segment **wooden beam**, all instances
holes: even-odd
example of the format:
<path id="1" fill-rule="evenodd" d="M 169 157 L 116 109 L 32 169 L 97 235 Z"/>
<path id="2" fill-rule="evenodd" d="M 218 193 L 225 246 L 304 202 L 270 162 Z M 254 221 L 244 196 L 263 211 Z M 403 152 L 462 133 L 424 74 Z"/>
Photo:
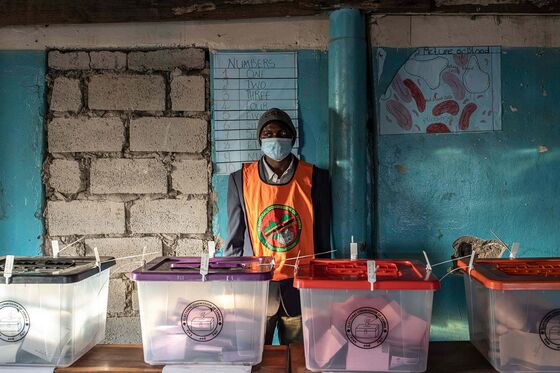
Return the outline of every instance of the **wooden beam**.
<path id="1" fill-rule="evenodd" d="M 153 22 L 168 21 L 211 20 L 222 20 L 269 17 L 310 16 L 345 7 L 355 7 L 371 13 L 467 13 L 476 14 L 499 13 L 560 13 L 560 2 L 553 0 L 507 0 L 499 1 L 493 0 L 483 1 L 479 0 L 463 1 L 458 5 L 452 0 L 314 0 L 95 0 L 0 0 L 0 26 L 17 25 L 37 25 L 75 23 Z"/>
<path id="2" fill-rule="evenodd" d="M 343 1 L 321 0 L 176 0 L 13 0 L 0 0 L 0 26 L 15 25 L 35 25 L 77 23 L 151 22 L 166 21 L 211 20 L 220 20 L 271 17 L 309 16 L 344 7 L 355 7 L 368 11 L 379 12 L 396 11 L 427 12 L 430 8 L 431 0 L 355 0 Z"/>

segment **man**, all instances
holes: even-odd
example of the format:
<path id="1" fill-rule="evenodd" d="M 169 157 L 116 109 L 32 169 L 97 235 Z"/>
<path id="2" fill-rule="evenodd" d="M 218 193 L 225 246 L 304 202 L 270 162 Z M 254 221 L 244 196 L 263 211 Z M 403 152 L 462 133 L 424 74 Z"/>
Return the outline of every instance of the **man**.
<path id="1" fill-rule="evenodd" d="M 302 341 L 301 308 L 298 289 L 293 287 L 294 266 L 298 256 L 305 257 L 299 260 L 299 264 L 308 263 L 316 253 L 323 253 L 330 250 L 331 193 L 328 172 L 298 159 L 291 153 L 296 137 L 296 130 L 289 115 L 280 109 L 274 108 L 264 113 L 259 120 L 257 131 L 257 138 L 264 154 L 258 162 L 244 164 L 242 170 L 230 174 L 228 189 L 228 237 L 224 250 L 225 256 L 274 256 L 275 270 L 269 290 L 265 344 L 271 344 L 276 326 L 278 326 L 280 344 L 288 344 Z M 328 253 L 322 257 L 331 257 Z"/>

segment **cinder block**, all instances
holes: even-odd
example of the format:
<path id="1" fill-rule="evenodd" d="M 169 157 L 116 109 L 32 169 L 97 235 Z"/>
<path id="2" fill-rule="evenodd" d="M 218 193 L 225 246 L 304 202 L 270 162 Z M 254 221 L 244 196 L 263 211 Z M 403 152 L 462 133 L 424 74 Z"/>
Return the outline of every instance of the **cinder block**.
<path id="1" fill-rule="evenodd" d="M 90 58 L 91 62 L 90 64 L 92 69 L 100 69 L 121 70 L 126 68 L 126 53 L 121 52 L 99 51 L 90 52 Z"/>
<path id="2" fill-rule="evenodd" d="M 184 161 L 179 161 L 174 164 L 174 169 L 172 173 L 172 179 L 173 189 L 174 189 L 184 194 L 208 194 L 208 162 L 205 160 L 182 160 Z"/>
<path id="3" fill-rule="evenodd" d="M 196 48 L 189 48 L 187 49 L 164 49 L 155 51 L 143 52 L 130 52 L 128 56 L 128 68 L 131 70 L 141 71 L 152 70 L 162 70 L 169 71 L 178 67 L 188 69 L 201 69 L 205 67 L 205 54 L 204 50 Z"/>
<path id="4" fill-rule="evenodd" d="M 54 111 L 69 111 L 76 112 L 80 110 L 82 105 L 82 97 L 78 79 L 72 79 L 64 77 L 59 77 L 54 80 L 50 106 L 50 109 Z"/>
<path id="5" fill-rule="evenodd" d="M 65 246 L 75 241 L 73 240 L 67 240 L 66 242 L 62 242 L 57 236 L 57 239 L 59 243 L 59 250 L 64 250 L 59 252 L 59 257 L 70 257 L 83 256 L 83 251 L 79 243 L 73 245 L 69 247 Z M 52 256 L 52 237 L 45 237 L 45 250 L 47 255 Z"/>
<path id="6" fill-rule="evenodd" d="M 198 239 L 179 239 L 177 243 L 176 251 L 174 256 L 200 256 L 203 252 L 203 241 Z"/>
<path id="7" fill-rule="evenodd" d="M 156 159 L 97 159 L 92 162 L 90 172 L 90 183 L 91 193 L 96 194 L 127 193 L 133 194 L 152 193 L 167 193 L 167 171 L 163 163 Z"/>
<path id="8" fill-rule="evenodd" d="M 145 246 L 146 254 L 145 259 L 147 262 L 162 255 L 162 240 L 156 237 L 137 237 L 133 238 L 105 238 L 85 239 L 86 251 L 86 255 L 93 255 L 93 248 L 97 247 L 100 255 L 105 256 L 113 256 L 117 258 L 134 256 L 135 255 L 141 255 Z M 141 265 L 141 256 L 134 258 L 119 260 L 115 266 L 111 267 L 111 275 L 117 275 L 123 273 L 130 273 Z"/>
<path id="9" fill-rule="evenodd" d="M 169 199 L 167 200 L 146 200 L 135 202 L 130 209 L 130 228 L 133 233 L 205 233 L 207 228 L 207 200 L 201 200 Z"/>
<path id="10" fill-rule="evenodd" d="M 140 322 L 140 317 L 111 317 L 107 319 L 105 340 L 100 343 L 107 344 L 138 344 L 142 343 L 142 338 Z"/>
<path id="11" fill-rule="evenodd" d="M 138 293 L 136 285 L 136 283 L 134 283 L 135 286 L 133 291 L 131 295 L 132 295 L 132 305 L 133 311 L 139 311 L 139 304 Z"/>
<path id="12" fill-rule="evenodd" d="M 74 201 L 70 202 L 58 201 L 49 201 L 47 205 L 48 233 L 51 236 L 78 235 L 97 234 L 121 234 L 125 232 L 125 211 L 123 203 L 103 201 Z"/>
<path id="13" fill-rule="evenodd" d="M 50 172 L 50 176 L 48 180 L 49 185 L 57 191 L 62 193 L 69 194 L 77 193 L 81 187 L 81 180 L 79 162 L 71 160 L 54 159 L 49 168 Z"/>
<path id="14" fill-rule="evenodd" d="M 88 104 L 90 109 L 99 110 L 132 110 L 155 111 L 161 111 L 165 110 L 165 86 L 164 77 L 157 75 L 132 75 L 103 74 L 90 77 L 88 88 Z"/>
<path id="15" fill-rule="evenodd" d="M 130 128 L 130 151 L 156 151 L 171 152 L 200 153 L 207 147 L 207 122 L 201 119 L 181 118 L 165 118 L 146 117 L 137 119 L 131 121 Z"/>
<path id="16" fill-rule="evenodd" d="M 108 310 L 109 313 L 116 313 L 123 312 L 125 308 L 126 300 L 126 282 L 121 279 L 110 279 L 109 284 Z"/>
<path id="17" fill-rule="evenodd" d="M 48 55 L 48 66 L 53 69 L 62 70 L 86 70 L 90 69 L 90 61 L 89 56 L 87 52 L 69 52 L 51 51 Z"/>
<path id="18" fill-rule="evenodd" d="M 205 88 L 205 79 L 201 76 L 175 76 L 171 82 L 171 92 L 172 110 L 177 111 L 205 111 L 205 99 L 206 95 Z"/>
<path id="19" fill-rule="evenodd" d="M 122 151 L 124 139 L 124 126 L 120 118 L 94 118 L 81 117 L 77 118 L 54 118 L 48 125 L 48 151 L 52 153 L 79 152 L 118 152 Z"/>

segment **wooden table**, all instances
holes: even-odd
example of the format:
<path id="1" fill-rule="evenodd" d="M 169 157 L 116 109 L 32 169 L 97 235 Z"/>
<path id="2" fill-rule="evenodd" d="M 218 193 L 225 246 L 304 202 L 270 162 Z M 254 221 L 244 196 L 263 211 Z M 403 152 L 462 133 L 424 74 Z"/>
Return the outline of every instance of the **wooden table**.
<path id="1" fill-rule="evenodd" d="M 101 344 L 96 346 L 70 367 L 66 368 L 56 368 L 55 373 L 85 373 L 104 372 L 127 373 L 161 373 L 163 366 L 152 366 L 144 362 L 142 345 L 138 344 L 132 345 L 105 345 Z M 259 373 L 288 373 L 289 363 L 288 347 L 284 346 L 268 346 L 264 346 L 262 363 L 254 367 L 252 372 Z"/>
<path id="2" fill-rule="evenodd" d="M 431 342 L 429 347 L 428 368 L 426 372 L 431 373 L 497 373 L 490 364 L 476 349 L 470 342 Z M 305 368 L 305 359 L 303 345 L 299 344 L 294 344 L 289 346 L 290 352 L 290 357 L 291 373 L 306 373 L 310 371 Z"/>

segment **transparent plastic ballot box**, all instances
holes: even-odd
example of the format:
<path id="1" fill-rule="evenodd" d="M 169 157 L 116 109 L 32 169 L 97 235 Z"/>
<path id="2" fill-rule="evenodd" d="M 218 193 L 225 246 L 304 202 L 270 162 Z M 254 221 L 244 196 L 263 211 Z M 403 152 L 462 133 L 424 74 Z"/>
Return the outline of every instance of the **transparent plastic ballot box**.
<path id="1" fill-rule="evenodd" d="M 501 372 L 560 372 L 560 258 L 524 258 L 522 259 L 476 259 L 470 271 L 466 261 L 459 261 L 459 266 L 464 273 L 468 312 L 470 339 L 477 349 L 482 353 L 495 369 Z"/>
<path id="2" fill-rule="evenodd" d="M 200 274 L 200 257 L 161 257 L 132 272 L 132 279 L 137 282 L 144 356 L 145 361 L 150 364 L 183 365 L 255 365 L 261 362 L 264 343 L 268 289 L 274 267 L 272 257 L 222 257 L 210 258 L 208 272 L 205 276 Z"/>
<path id="3" fill-rule="evenodd" d="M 375 282 L 368 280 L 367 260 L 324 260 L 311 260 L 308 265 L 299 267 L 295 276 L 294 285 L 300 289 L 302 308 L 305 358 L 307 369 L 312 371 L 421 372 L 426 370 L 433 297 L 434 291 L 440 287 L 439 280 L 430 272 L 426 272 L 426 265 L 413 260 L 375 260 Z"/>
<path id="4" fill-rule="evenodd" d="M 105 338 L 105 332 L 108 296 L 109 272 L 115 262 L 113 257 L 101 257 L 99 267 L 94 257 L 15 257 L 12 276 L 6 281 L 4 277 L 0 277 L 0 366 L 12 365 L 17 366 L 51 366 L 66 367 L 71 365 L 94 346 Z M 5 273 L 6 257 L 0 257 L 0 272 Z"/>

